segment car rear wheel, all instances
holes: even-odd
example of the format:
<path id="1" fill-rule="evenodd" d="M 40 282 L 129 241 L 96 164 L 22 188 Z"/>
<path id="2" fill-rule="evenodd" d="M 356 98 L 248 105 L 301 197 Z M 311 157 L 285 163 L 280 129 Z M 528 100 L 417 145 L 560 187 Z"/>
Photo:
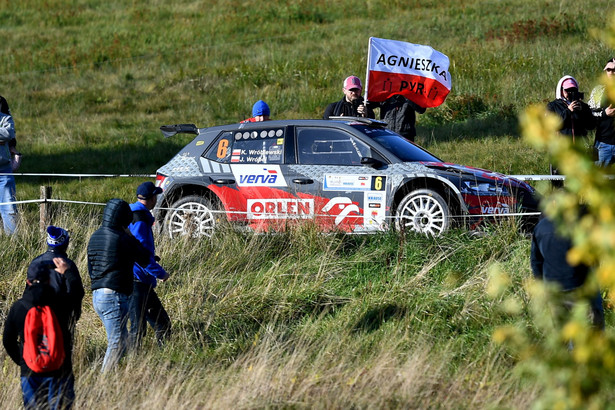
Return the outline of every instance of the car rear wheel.
<path id="1" fill-rule="evenodd" d="M 165 219 L 164 225 L 168 234 L 172 238 L 176 238 L 182 236 L 189 236 L 193 238 L 206 237 L 211 237 L 217 227 L 220 216 L 216 214 L 217 210 L 208 199 L 196 195 L 184 197 L 173 203 Z"/>
<path id="2" fill-rule="evenodd" d="M 428 235 L 437 236 L 446 231 L 450 226 L 450 212 L 449 207 L 440 194 L 428 189 L 420 189 L 412 192 L 405 196 L 398 206 L 396 213 L 396 228 L 403 231 L 408 230 Z"/>

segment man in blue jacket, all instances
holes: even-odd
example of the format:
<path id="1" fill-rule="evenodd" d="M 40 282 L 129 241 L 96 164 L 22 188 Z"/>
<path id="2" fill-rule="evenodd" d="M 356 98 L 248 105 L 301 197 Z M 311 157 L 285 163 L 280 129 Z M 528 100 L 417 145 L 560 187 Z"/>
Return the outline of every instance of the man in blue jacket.
<path id="1" fill-rule="evenodd" d="M 171 329 L 171 321 L 155 291 L 157 280 L 165 281 L 169 275 L 157 262 L 158 258 L 155 254 L 155 248 L 152 227 L 154 219 L 150 211 L 154 208 L 157 202 L 157 195 L 161 193 L 162 189 L 151 182 L 143 182 L 137 189 L 137 201 L 130 205 L 133 212 L 133 219 L 129 227 L 130 231 L 150 252 L 149 262 L 146 266 L 135 262 L 133 270 L 134 275 L 133 290 L 129 305 L 130 319 L 131 324 L 130 331 L 131 340 L 134 347 L 138 348 L 147 329 L 148 322 L 154 330 L 159 346 L 170 337 Z"/>

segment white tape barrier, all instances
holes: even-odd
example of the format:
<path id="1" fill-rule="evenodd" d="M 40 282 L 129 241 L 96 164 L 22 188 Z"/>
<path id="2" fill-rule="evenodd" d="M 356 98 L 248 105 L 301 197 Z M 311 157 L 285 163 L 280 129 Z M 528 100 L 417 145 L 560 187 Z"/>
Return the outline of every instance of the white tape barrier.
<path id="1" fill-rule="evenodd" d="M 453 219 L 476 218 L 512 217 L 531 217 L 541 215 L 541 212 L 530 212 L 526 213 L 510 213 L 488 214 L 478 214 L 452 215 L 448 217 Z M 65 200 L 57 199 L 37 199 L 35 200 L 27 200 L 11 202 L 0 202 L 0 205 L 43 203 L 63 203 L 89 205 L 101 206 L 105 206 L 107 203 L 102 203 L 82 201 Z M 215 214 L 225 214 L 246 215 L 250 214 L 246 211 L 235 211 L 209 210 L 210 213 Z M 269 214 L 264 214 L 263 212 L 262 216 L 271 217 L 270 219 L 294 219 L 293 215 Z M 181 208 L 157 207 L 155 210 L 162 210 L 169 211 L 180 210 L 186 212 L 186 210 Z M 338 215 L 326 214 L 315 214 L 310 217 L 335 217 Z M 386 219 L 397 219 L 397 216 L 387 216 Z M 192 212 L 203 212 L 198 210 L 192 210 Z M 356 217 L 358 216 L 349 215 L 349 217 Z"/>
<path id="2" fill-rule="evenodd" d="M 0 175 L 26 176 L 49 177 L 62 177 L 85 178 L 93 177 L 106 178 L 121 178 L 125 177 L 134 178 L 138 177 L 145 178 L 155 178 L 156 174 L 79 174 L 57 173 L 0 173 Z M 509 176 L 520 180 L 527 181 L 552 180 L 565 180 L 565 176 L 561 175 L 509 175 Z M 615 176 L 608 176 L 611 177 L 615 177 Z"/>

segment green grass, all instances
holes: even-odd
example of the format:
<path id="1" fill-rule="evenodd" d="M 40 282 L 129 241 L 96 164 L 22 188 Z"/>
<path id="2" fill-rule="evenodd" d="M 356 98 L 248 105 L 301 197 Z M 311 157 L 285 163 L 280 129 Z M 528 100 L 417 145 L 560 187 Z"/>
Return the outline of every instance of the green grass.
<path id="1" fill-rule="evenodd" d="M 453 89 L 444 105 L 418 116 L 418 142 L 444 160 L 511 174 L 547 174 L 549 159 L 522 143 L 516 116 L 530 104 L 543 104 L 552 99 L 558 78 L 568 73 L 579 79 L 582 91 L 589 93 L 612 51 L 587 31 L 607 26 L 614 7 L 607 0 L 571 1 L 321 1 L 149 1 L 26 0 L 0 3 L 2 46 L 0 53 L 0 93 L 8 99 L 16 122 L 19 149 L 24 153 L 22 172 L 152 174 L 190 140 L 189 135 L 165 139 L 158 129 L 162 124 L 193 123 L 203 127 L 239 121 L 249 116 L 253 102 L 261 98 L 271 105 L 273 119 L 320 118 L 327 104 L 341 98 L 341 82 L 350 73 L 364 78 L 368 37 L 373 36 L 430 45 L 450 57 Z M 539 395 L 534 383 L 514 375 L 514 358 L 491 342 L 492 330 L 509 320 L 485 294 L 488 266 L 497 260 L 513 273 L 521 301 L 528 299 L 520 284 L 530 276 L 527 238 L 504 226 L 481 239 L 456 231 L 437 240 L 391 233 L 371 236 L 321 235 L 308 228 L 279 235 L 246 236 L 227 231 L 212 241 L 160 241 L 157 249 L 173 278 L 158 289 L 174 323 L 174 334 L 170 344 L 159 352 L 151 339 L 142 353 L 128 358 L 117 372 L 102 378 L 98 372 L 106 344 L 104 330 L 91 305 L 91 293 L 87 292 L 76 341 L 77 408 L 271 407 L 292 408 L 528 408 Z M 0 237 L 1 280 L 0 301 L 2 318 L 20 293 L 29 261 L 43 250 L 36 205 L 22 205 L 23 225 L 15 238 Z M 115 196 L 132 202 L 135 188 L 144 178 L 58 178 L 17 176 L 18 200 L 38 198 L 40 185 L 52 185 L 54 198 L 102 203 Z M 71 250 L 87 286 L 86 241 L 99 223 L 102 206 L 56 205 L 54 222 L 73 231 Z M 0 398 L 3 407 L 18 407 L 20 402 L 17 367 L 1 352 Z"/>

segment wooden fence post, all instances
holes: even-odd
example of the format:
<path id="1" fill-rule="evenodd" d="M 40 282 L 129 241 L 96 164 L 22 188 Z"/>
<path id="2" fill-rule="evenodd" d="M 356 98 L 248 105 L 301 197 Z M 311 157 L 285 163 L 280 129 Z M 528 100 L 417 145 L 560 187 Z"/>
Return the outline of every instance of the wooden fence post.
<path id="1" fill-rule="evenodd" d="M 48 186 L 40 186 L 40 198 L 42 202 L 40 204 L 40 230 L 44 232 L 49 223 L 51 219 L 51 203 L 46 201 L 51 198 L 52 191 L 52 187 Z"/>

